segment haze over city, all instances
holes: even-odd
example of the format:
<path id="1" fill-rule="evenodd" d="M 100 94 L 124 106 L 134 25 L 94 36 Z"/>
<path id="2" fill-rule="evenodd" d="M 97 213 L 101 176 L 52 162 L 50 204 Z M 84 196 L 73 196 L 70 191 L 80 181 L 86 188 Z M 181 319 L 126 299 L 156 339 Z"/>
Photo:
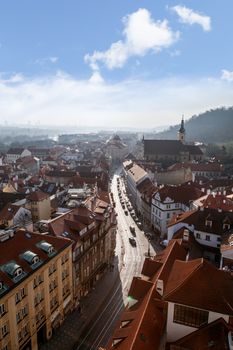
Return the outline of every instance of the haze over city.
<path id="1" fill-rule="evenodd" d="M 41 124 L 74 125 L 81 127 L 96 127 L 131 128 L 154 127 L 178 123 L 182 114 L 187 118 L 211 108 L 231 105 L 233 98 L 233 77 L 232 52 L 229 42 L 229 35 L 232 31 L 232 1 L 190 1 L 181 3 L 176 1 L 105 1 L 46 1 L 32 2 L 23 0 L 19 2 L 13 1 L 2 2 L 0 14 L 0 85 L 1 89 L 0 102 L 1 123 L 43 125 Z"/>

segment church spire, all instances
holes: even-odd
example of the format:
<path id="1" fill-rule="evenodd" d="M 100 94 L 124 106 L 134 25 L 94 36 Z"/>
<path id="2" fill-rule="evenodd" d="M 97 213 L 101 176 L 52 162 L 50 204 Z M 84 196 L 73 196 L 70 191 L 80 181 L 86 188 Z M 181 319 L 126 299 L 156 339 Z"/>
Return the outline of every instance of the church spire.
<path id="1" fill-rule="evenodd" d="M 181 133 L 185 133 L 184 122 L 184 115 L 182 115 L 181 125 L 179 131 Z"/>
<path id="2" fill-rule="evenodd" d="M 185 134 L 184 121 L 184 117 L 182 114 L 182 118 L 180 128 L 178 133 L 178 137 L 179 141 L 182 141 L 180 142 L 185 143 Z"/>

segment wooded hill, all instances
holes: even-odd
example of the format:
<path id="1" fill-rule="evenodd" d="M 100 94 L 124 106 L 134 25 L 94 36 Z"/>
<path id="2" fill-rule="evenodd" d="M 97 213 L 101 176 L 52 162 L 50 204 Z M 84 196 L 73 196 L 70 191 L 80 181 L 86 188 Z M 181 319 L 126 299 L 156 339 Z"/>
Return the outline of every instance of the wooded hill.
<path id="1" fill-rule="evenodd" d="M 225 143 L 233 140 L 233 107 L 228 108 L 220 108 L 212 110 L 207 111 L 198 115 L 194 115 L 193 117 L 188 120 L 185 120 L 186 138 L 187 141 L 201 141 L 207 143 Z M 176 139 L 178 130 L 180 125 L 175 125 L 164 131 L 156 134 L 155 137 L 159 139 Z"/>

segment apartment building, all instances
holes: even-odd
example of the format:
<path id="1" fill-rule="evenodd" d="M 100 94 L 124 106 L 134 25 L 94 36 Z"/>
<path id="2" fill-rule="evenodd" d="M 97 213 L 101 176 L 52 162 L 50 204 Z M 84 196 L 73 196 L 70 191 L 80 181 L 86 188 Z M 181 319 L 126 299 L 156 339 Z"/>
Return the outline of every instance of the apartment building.
<path id="1" fill-rule="evenodd" d="M 151 221 L 152 227 L 160 232 L 162 237 L 167 234 L 167 227 L 172 217 L 181 213 L 189 210 L 191 202 L 196 199 L 201 197 L 203 193 L 190 182 L 177 186 L 170 186 L 166 185 L 162 187 L 156 192 L 154 194 L 152 198 L 151 215 Z"/>
<path id="2" fill-rule="evenodd" d="M 27 203 L 26 207 L 30 210 L 32 214 L 32 218 L 34 222 L 42 220 L 45 220 L 50 219 L 51 215 L 51 204 L 49 195 L 39 190 L 33 192 L 27 196 Z"/>
<path id="3" fill-rule="evenodd" d="M 73 276 L 75 305 L 77 306 L 81 298 L 89 293 L 109 265 L 114 257 L 116 225 L 116 216 L 114 211 L 110 204 L 96 197 L 91 197 L 86 203 L 52 220 L 49 224 L 49 232 L 55 236 L 68 237 L 73 241 L 73 268 L 74 274 Z"/>
<path id="4" fill-rule="evenodd" d="M 51 338 L 53 330 L 57 328 L 63 321 L 66 314 L 73 308 L 72 277 L 72 254 L 71 247 L 72 243 L 69 239 L 52 237 L 34 233 L 24 230 L 19 230 L 14 233 L 13 231 L 4 233 L 1 232 L 0 239 L 0 343 L 0 349 L 5 350 L 18 350 L 29 349 L 38 350 L 38 344 Z"/>

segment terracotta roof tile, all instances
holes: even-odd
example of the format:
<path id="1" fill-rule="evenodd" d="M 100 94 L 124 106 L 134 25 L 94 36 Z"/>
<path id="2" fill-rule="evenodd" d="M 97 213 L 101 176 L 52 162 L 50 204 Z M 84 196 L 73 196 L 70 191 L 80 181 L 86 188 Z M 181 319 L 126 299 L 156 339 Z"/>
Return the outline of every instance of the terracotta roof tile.
<path id="1" fill-rule="evenodd" d="M 27 196 L 27 199 L 31 201 L 38 202 L 48 198 L 49 196 L 49 195 L 39 190 L 35 191 L 34 191 Z"/>
<path id="2" fill-rule="evenodd" d="M 202 259 L 197 259 L 192 261 L 182 261 L 176 260 L 174 263 L 167 282 L 164 295 L 165 300 L 206 310 L 209 310 L 223 314 L 233 315 L 233 278 L 230 273 L 220 270 L 219 270 L 206 260 Z M 214 289 L 212 286 L 214 280 Z"/>

